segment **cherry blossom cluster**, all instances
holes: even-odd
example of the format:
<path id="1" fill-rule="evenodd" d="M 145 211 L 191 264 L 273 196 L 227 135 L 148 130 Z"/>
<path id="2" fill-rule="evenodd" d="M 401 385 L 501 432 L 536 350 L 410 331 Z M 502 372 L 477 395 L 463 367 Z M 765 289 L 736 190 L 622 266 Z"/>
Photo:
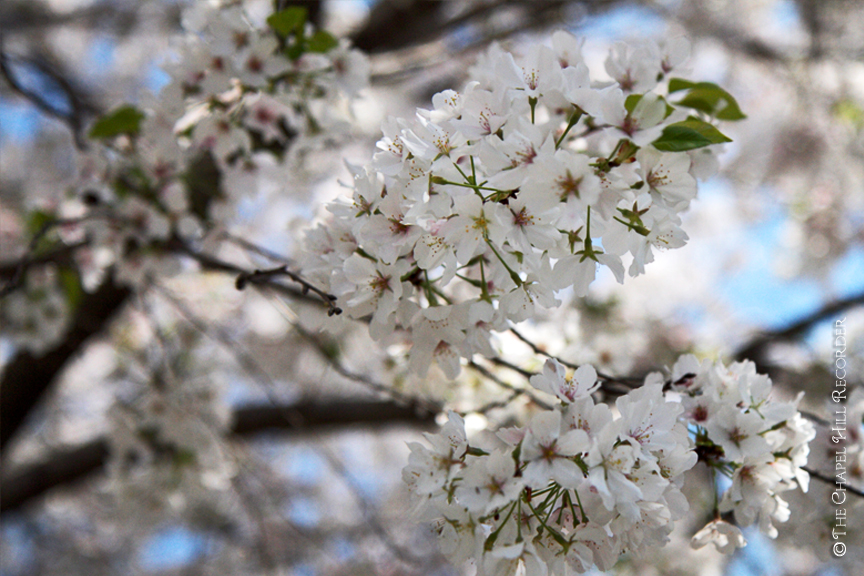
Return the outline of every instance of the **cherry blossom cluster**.
<path id="1" fill-rule="evenodd" d="M 583 366 L 570 375 L 556 360 L 548 360 L 542 373 L 531 378 L 531 385 L 562 400 L 560 406 L 534 414 L 527 427 L 503 429 L 497 434 L 507 447 L 487 450 L 468 444 L 461 418 L 453 412 L 439 435 L 426 435 L 433 448 L 410 443 L 411 455 L 403 476 L 424 507 L 443 517 L 436 521 L 445 553 L 460 560 L 474 557 L 480 574 L 514 574 L 521 564 L 528 574 L 584 573 L 594 567 L 609 570 L 624 552 L 640 553 L 665 543 L 675 521 L 685 515 L 689 505 L 680 490 L 683 474 L 697 463 L 685 425 L 678 419 L 683 410 L 681 403 L 666 401 L 661 384 L 647 384 L 618 399 L 614 410 L 604 403 L 595 403 L 590 394 L 598 388 L 596 373 L 591 366 Z"/>
<path id="2" fill-rule="evenodd" d="M 65 215 L 81 219 L 81 225 L 65 233 L 71 239 L 88 238 L 89 248 L 81 251 L 82 268 L 97 279 L 112 264 L 118 281 L 133 285 L 156 273 L 169 274 L 178 267 L 174 258 L 163 256 L 177 239 L 188 243 L 213 230 L 223 229 L 242 198 L 255 198 L 261 190 L 284 190 L 302 152 L 322 147 L 345 127 L 345 103 L 367 84 L 369 68 L 365 57 L 328 33 L 305 23 L 305 10 L 296 8 L 273 14 L 265 22 L 254 23 L 240 2 L 223 8 L 202 1 L 189 8 L 183 19 L 188 31 L 183 44 L 177 47 L 179 59 L 165 66 L 172 79 L 152 102 L 142 102 L 143 109 L 126 105 L 99 119 L 89 136 L 102 142 L 81 157 L 78 179 L 74 186 L 76 201 L 64 207 Z"/>
<path id="3" fill-rule="evenodd" d="M 314 30 L 305 20 L 305 10 L 294 8 L 272 14 L 266 21 L 254 22 L 241 3 L 198 2 L 186 9 L 183 20 L 187 30 L 176 62 L 166 65 L 172 79 L 155 98 L 145 95 L 140 107 L 121 106 L 96 121 L 90 132 L 90 147 L 79 155 L 78 172 L 67 199 L 57 206 L 34 211 L 30 216 L 40 234 L 55 227 L 64 243 L 77 245 L 74 256 L 77 267 L 59 270 L 74 276 L 55 281 L 56 273 L 28 272 L 17 292 L 3 301 L 2 318 L 18 343 L 39 354 L 60 338 L 73 309 L 74 291 L 95 289 L 110 269 L 117 283 L 135 286 L 156 276 L 172 276 L 182 268 L 175 255 L 226 230 L 241 198 L 255 198 L 263 191 L 285 191 L 303 152 L 324 146 L 347 127 L 347 103 L 368 84 L 369 66 L 365 56 L 323 30 Z"/>
<path id="4" fill-rule="evenodd" d="M 235 462 L 223 439 L 230 426 L 230 406 L 224 401 L 222 386 L 210 379 L 182 378 L 173 374 L 161 373 L 132 397 L 119 400 L 108 411 L 110 432 L 107 436 L 112 454 L 108 468 L 111 489 L 124 509 L 137 521 L 151 521 L 140 517 L 159 518 L 166 508 L 180 511 L 203 505 L 225 511 L 234 503 L 230 485 L 237 471 Z"/>
<path id="5" fill-rule="evenodd" d="M 736 523 L 745 526 L 757 521 L 765 534 L 777 536 L 772 521 L 785 521 L 790 511 L 778 494 L 797 485 L 806 490 L 809 476 L 803 470 L 814 429 L 797 411 L 797 403 L 770 400 L 771 381 L 755 373 L 752 363 L 723 364 L 683 356 L 674 366 L 671 381 L 656 373 L 647 376 L 644 385 L 617 399 L 613 408 L 591 398 L 600 386 L 595 369 L 586 364 L 571 372 L 555 359 L 547 360 L 542 373 L 529 378 L 532 386 L 561 400 L 559 406 L 535 414 L 525 428 L 506 428 L 496 434 L 506 447 L 470 445 L 462 418 L 452 411 L 440 434 L 426 436 L 432 448 L 412 442 L 410 460 L 402 475 L 423 510 L 434 516 L 444 552 L 460 560 L 474 558 L 480 574 L 514 574 L 522 565 L 528 574 L 561 574 L 610 569 L 624 552 L 640 553 L 665 544 L 675 521 L 685 515 L 690 506 L 680 490 L 684 474 L 702 460 L 713 470 L 729 475 L 732 484 L 715 506 L 717 517 L 692 538 L 694 548 L 711 542 L 727 554 L 746 544 L 739 527 L 719 519 L 721 512 L 734 511 Z"/>
<path id="6" fill-rule="evenodd" d="M 771 398 L 772 384 L 769 377 L 757 373 L 753 361 L 738 362 L 727 366 L 707 359 L 700 363 L 693 355 L 681 357 L 673 368 L 671 390 L 679 394 L 686 421 L 695 439 L 696 451 L 713 472 L 727 477 L 732 481 L 716 505 L 715 513 L 734 512 L 735 524 L 745 527 L 757 522 L 761 532 L 774 539 L 778 533 L 773 523 L 789 520 L 790 508 L 779 494 L 797 487 L 806 492 L 809 485 L 809 475 L 803 468 L 807 462 L 810 442 L 815 436 L 814 426 L 802 417 L 797 408 L 803 392 L 794 401 L 784 402 Z M 744 545 L 745 541 L 738 528 L 718 520 L 708 525 L 694 537 L 693 546 L 700 547 L 710 541 L 726 553 Z"/>
<path id="7" fill-rule="evenodd" d="M 332 218 L 308 234 L 305 270 L 340 298 L 340 306 L 352 317 L 371 317 L 371 335 L 378 340 L 398 327 L 412 333 L 411 365 L 424 375 L 433 358 L 451 379 L 459 372 L 459 357 L 490 353 L 489 333 L 534 316 L 538 308 L 557 307 L 556 290 L 569 289 L 583 297 L 601 265 L 608 268 L 623 282 L 627 261 L 630 275 L 640 275 L 656 250 L 682 247 L 687 239 L 679 217 L 697 193 L 696 177 L 710 173 L 716 145 L 729 140 L 714 127 L 705 99 L 674 100 L 667 92 L 697 89 L 710 92 L 718 106 L 734 99 L 717 86 L 666 78 L 687 57 L 687 41 L 631 46 L 616 45 L 605 65 L 612 82 L 592 82 L 577 39 L 564 31 L 552 36 L 552 46 L 536 45 L 518 57 L 494 45 L 471 70 L 472 79 L 461 93 L 449 89 L 434 96 L 432 110 L 418 110 L 415 119 L 388 119 L 370 165 L 354 169 L 353 198 L 329 206 Z"/>

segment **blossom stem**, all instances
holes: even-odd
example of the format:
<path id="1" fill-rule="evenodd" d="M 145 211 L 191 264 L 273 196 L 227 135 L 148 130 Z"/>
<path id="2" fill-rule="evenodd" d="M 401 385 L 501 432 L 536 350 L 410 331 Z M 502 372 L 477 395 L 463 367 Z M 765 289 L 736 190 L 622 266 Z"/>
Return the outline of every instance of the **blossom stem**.
<path id="1" fill-rule="evenodd" d="M 582 505 L 580 497 L 577 490 L 573 490 L 577 500 L 577 504 L 579 508 L 581 517 L 582 519 L 582 523 L 587 523 L 588 521 L 587 515 L 585 514 L 583 505 Z M 572 506 L 572 500 L 571 502 L 571 508 Z M 575 519 L 575 513 L 574 516 Z"/>
<path id="2" fill-rule="evenodd" d="M 470 184 L 470 181 L 466 175 L 466 181 L 469 181 L 469 183 L 462 183 L 454 182 L 447 180 L 443 180 L 439 182 L 440 184 L 457 186 L 462 187 L 470 188 L 475 190 L 480 195 L 479 190 L 485 190 L 495 192 L 501 194 L 505 194 L 508 192 L 497 189 L 480 185 Z M 481 193 L 481 197 L 485 200 L 485 198 Z"/>
<path id="3" fill-rule="evenodd" d="M 717 487 L 716 477 L 716 473 L 715 469 L 712 465 L 710 468 L 709 466 L 710 474 L 710 478 L 712 489 L 714 493 L 714 501 L 713 514 L 716 519 L 720 519 L 719 506 L 719 497 Z"/>
<path id="4" fill-rule="evenodd" d="M 560 491 L 560 487 L 556 484 L 552 486 L 552 490 L 547 496 L 538 508 L 542 511 L 549 507 L 550 511 L 547 515 L 547 520 L 548 522 L 548 517 L 551 513 L 551 508 L 550 504 L 554 503 L 557 499 L 558 495 Z"/>
<path id="5" fill-rule="evenodd" d="M 509 510 L 506 516 L 497 529 L 488 536 L 484 544 L 484 551 L 491 551 L 497 538 L 499 534 L 510 518 L 512 514 L 518 503 L 518 498 L 517 501 L 514 501 Z"/>
<path id="6" fill-rule="evenodd" d="M 511 278 L 517 287 L 521 287 L 523 283 L 521 279 L 516 272 L 512 270 L 495 248 L 492 242 L 487 238 L 485 238 L 487 244 L 498 259 L 509 273 Z"/>
<path id="7" fill-rule="evenodd" d="M 567 126 L 562 134 L 556 142 L 555 147 L 556 151 L 560 147 L 570 130 L 576 125 L 581 118 L 584 112 L 581 108 L 577 106 L 572 114 L 570 118 Z"/>
<path id="8" fill-rule="evenodd" d="M 555 529 L 548 526 L 544 520 L 540 516 L 536 509 L 532 506 L 530 501 L 526 499 L 525 502 L 531 510 L 533 515 L 535 516 L 542 527 L 549 532 L 556 541 L 563 547 L 565 551 L 569 548 L 570 543 Z"/>
<path id="9" fill-rule="evenodd" d="M 433 291 L 431 283 L 428 276 L 428 271 L 424 271 L 424 279 L 423 288 L 430 306 L 434 307 L 439 305 L 434 291 Z"/>
<path id="10" fill-rule="evenodd" d="M 485 276 L 484 259 L 481 257 L 479 261 L 480 268 L 481 282 L 481 299 L 485 300 L 491 304 L 492 300 L 490 295 L 488 291 L 488 285 Z"/>

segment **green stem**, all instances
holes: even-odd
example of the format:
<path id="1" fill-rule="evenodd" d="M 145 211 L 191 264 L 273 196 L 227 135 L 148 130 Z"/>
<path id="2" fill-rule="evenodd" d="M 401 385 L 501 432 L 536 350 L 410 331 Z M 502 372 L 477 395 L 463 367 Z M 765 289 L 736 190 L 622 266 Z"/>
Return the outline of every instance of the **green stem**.
<path id="1" fill-rule="evenodd" d="M 521 511 L 522 497 L 517 498 L 518 508 L 518 516 L 516 520 L 517 532 L 517 537 L 514 543 L 519 543 L 523 541 L 521 532 L 522 520 L 522 509 Z"/>
<path id="2" fill-rule="evenodd" d="M 452 300 L 437 287 L 430 284 L 429 289 L 436 295 L 442 299 L 448 304 L 452 304 Z"/>
<path id="3" fill-rule="evenodd" d="M 492 242 L 488 238 L 484 238 L 487 244 L 495 255 L 505 268 L 508 272 L 512 280 L 513 280 L 517 287 L 521 287 L 523 284 L 523 282 L 516 272 L 512 270 L 509 266 L 504 260 L 495 248 Z"/>
<path id="4" fill-rule="evenodd" d="M 492 301 L 491 297 L 488 291 L 488 285 L 486 281 L 485 274 L 484 261 L 482 257 L 479 262 L 480 266 L 481 282 L 481 299 L 491 303 Z"/>
<path id="5" fill-rule="evenodd" d="M 565 553 L 569 548 L 570 543 L 556 530 L 548 526 L 528 500 L 526 500 L 526 503 L 531 510 L 533 515 L 535 516 L 542 527 L 549 532 L 552 536 L 564 549 Z"/>
<path id="6" fill-rule="evenodd" d="M 715 519 L 720 519 L 719 506 L 719 496 L 717 488 L 716 479 L 716 473 L 714 467 L 710 467 L 710 473 L 711 483 L 714 494 L 714 503 L 713 512 Z"/>
<path id="7" fill-rule="evenodd" d="M 424 271 L 424 278 L 425 280 L 423 284 L 425 293 L 430 306 L 434 307 L 439 305 L 434 291 L 432 288 L 432 285 L 428 277 L 428 271 Z"/>
<path id="8" fill-rule="evenodd" d="M 479 193 L 479 190 L 485 190 L 495 192 L 501 194 L 505 194 L 509 192 L 497 189 L 480 185 L 476 185 L 468 183 L 459 183 L 441 179 L 438 183 L 445 185 L 450 185 L 469 188 L 473 189 Z"/>
<path id="9" fill-rule="evenodd" d="M 588 521 L 587 515 L 585 514 L 583 506 L 577 490 L 574 490 L 574 494 L 576 495 L 577 502 L 582 520 L 582 523 L 587 523 Z M 574 512 L 574 520 L 575 518 L 575 510 Z M 572 500 L 571 505 L 572 507 Z"/>
<path id="10" fill-rule="evenodd" d="M 558 140 L 556 141 L 555 148 L 557 150 L 563 142 L 569 132 L 578 122 L 581 118 L 584 112 L 581 108 L 577 107 L 576 108 L 570 118 L 568 124 L 566 128 Z"/>
<path id="11" fill-rule="evenodd" d="M 512 513 L 520 499 L 517 499 L 511 506 L 506 516 L 497 529 L 488 536 L 484 544 L 484 551 L 491 551 L 498 536 L 500 532 L 506 524 L 511 517 Z"/>

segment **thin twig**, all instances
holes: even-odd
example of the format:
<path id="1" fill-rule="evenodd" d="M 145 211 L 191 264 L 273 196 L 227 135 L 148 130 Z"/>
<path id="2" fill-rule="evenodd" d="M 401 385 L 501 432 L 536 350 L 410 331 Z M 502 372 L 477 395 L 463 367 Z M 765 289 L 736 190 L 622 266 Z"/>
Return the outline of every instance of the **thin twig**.
<path id="1" fill-rule="evenodd" d="M 98 109 L 82 99 L 70 81 L 44 64 L 31 58 L 15 56 L 14 60 L 27 64 L 37 69 L 55 83 L 56 87 L 63 91 L 70 108 L 67 112 L 53 105 L 42 95 L 24 85 L 13 71 L 11 66 L 13 58 L 4 51 L 0 45 L 0 72 L 12 89 L 18 93 L 43 112 L 60 120 L 68 125 L 73 135 L 76 146 L 81 150 L 85 150 L 87 146 L 83 133 L 86 115 L 98 113 Z"/>
<path id="2" fill-rule="evenodd" d="M 829 302 L 785 327 L 777 330 L 762 332 L 739 348 L 734 357 L 739 360 L 757 358 L 766 346 L 773 343 L 793 340 L 805 334 L 816 324 L 827 319 L 831 318 L 848 309 L 864 305 L 864 291 L 845 298 L 839 299 Z"/>
<path id="3" fill-rule="evenodd" d="M 166 287 L 156 284 L 154 288 L 183 318 L 187 322 L 203 335 L 208 337 L 218 343 L 234 357 L 238 365 L 250 375 L 262 388 L 268 396 L 269 400 L 276 406 L 280 403 L 278 399 L 270 396 L 274 391 L 276 384 L 269 375 L 253 357 L 233 338 L 220 326 L 205 322 L 194 313 L 191 309 Z M 290 422 L 296 425 L 295 421 Z"/>
<path id="4" fill-rule="evenodd" d="M 377 382 L 366 376 L 349 370 L 332 355 L 321 341 L 298 324 L 294 323 L 292 328 L 316 349 L 324 360 L 340 375 L 362 385 L 375 392 L 381 393 L 403 404 L 416 407 L 430 414 L 437 414 L 443 409 L 439 404 L 411 395 L 402 392 L 384 384 Z"/>
<path id="5" fill-rule="evenodd" d="M 251 242 L 241 237 L 236 236 L 225 231 L 221 237 L 230 242 L 253 253 L 260 255 L 273 261 L 283 263 L 287 265 L 294 265 L 294 260 L 285 256 L 272 251 L 257 244 Z"/>
<path id="6" fill-rule="evenodd" d="M 474 410 L 467 412 L 459 412 L 463 417 L 468 413 L 486 414 L 492 410 L 506 407 L 523 393 L 519 390 L 513 390 L 509 396 L 503 400 L 493 401 L 486 404 Z"/>
<path id="7" fill-rule="evenodd" d="M 810 476 L 825 483 L 834 485 L 840 487 L 837 483 L 837 478 L 825 475 L 806 466 L 801 468 L 806 471 Z M 863 498 L 864 498 L 864 490 L 853 487 L 844 482 L 843 481 L 842 486 L 846 491 Z"/>
<path id="8" fill-rule="evenodd" d="M 157 290 L 198 330 L 223 344 L 235 357 L 244 369 L 252 373 L 263 387 L 271 404 L 283 408 L 279 411 L 290 425 L 299 428 L 302 424 L 302 417 L 292 408 L 282 406 L 272 394 L 274 383 L 253 358 L 241 348 L 237 346 L 233 339 L 217 326 L 208 326 L 165 288 L 157 286 Z M 415 556 L 395 543 L 372 512 L 369 505 L 353 478 L 338 458 L 327 450 L 323 448 L 321 451 L 332 467 L 343 478 L 360 505 L 366 523 L 396 558 L 405 563 L 415 565 L 425 564 L 424 559 Z M 332 363 L 340 374 L 363 383 L 378 391 L 382 391 L 397 399 L 410 402 L 415 407 L 419 399 L 406 397 L 390 388 L 373 382 L 367 378 L 351 373 L 333 360 Z M 426 410 L 430 413 L 440 412 L 440 406 L 432 405 Z M 307 336 L 303 330 L 297 330 Z"/>
<path id="9" fill-rule="evenodd" d="M 326 447 L 322 446 L 318 449 L 334 471 L 342 478 L 360 506 L 364 520 L 378 538 L 396 558 L 405 563 L 415 566 L 421 566 L 427 564 L 428 560 L 415 555 L 403 547 L 395 543 L 390 535 L 382 525 L 377 517 L 372 511 L 372 507 L 364 495 L 362 489 L 341 460 Z"/>
<path id="10" fill-rule="evenodd" d="M 528 389 L 517 387 L 504 381 L 483 366 L 471 360 L 467 365 L 499 386 L 503 388 L 519 395 L 524 395 L 529 398 L 532 402 L 546 410 L 551 410 L 552 406 L 541 399 Z"/>
<path id="11" fill-rule="evenodd" d="M 237 277 L 235 284 L 238 290 L 243 290 L 248 283 L 258 283 L 271 277 L 278 276 L 286 276 L 302 286 L 302 293 L 306 294 L 311 291 L 322 299 L 328 307 L 328 316 L 338 315 L 342 313 L 342 309 L 334 304 L 338 297 L 327 293 L 312 285 L 298 274 L 288 270 L 287 264 L 279 267 L 275 268 L 242 273 Z"/>
<path id="12" fill-rule="evenodd" d="M 486 359 L 490 362 L 497 365 L 511 370 L 519 374 L 525 378 L 529 379 L 536 374 L 535 373 L 520 367 L 510 362 L 499 357 L 495 357 Z"/>
<path id="13" fill-rule="evenodd" d="M 544 350 L 524 336 L 516 329 L 511 327 L 510 332 L 514 334 L 517 338 L 530 347 L 534 353 L 552 359 L 556 360 L 566 367 L 577 370 L 580 366 L 557 357 Z M 596 371 L 599 380 L 603 383 L 612 383 L 621 385 L 629 389 L 635 389 L 642 385 L 643 380 L 635 377 L 614 377 L 600 371 Z M 619 392 L 613 392 L 618 394 Z"/>
<path id="14" fill-rule="evenodd" d="M 334 304 L 336 297 L 310 284 L 298 274 L 288 271 L 286 267 L 282 266 L 273 270 L 256 270 L 251 272 L 231 263 L 220 259 L 215 256 L 194 250 L 180 241 L 171 243 L 168 248 L 176 252 L 188 256 L 199 263 L 206 270 L 237 275 L 236 287 L 241 290 L 248 284 L 254 284 L 260 287 L 271 288 L 287 296 L 317 302 L 323 302 L 328 309 L 327 314 L 331 316 L 343 312 L 340 308 Z M 302 286 L 301 290 L 297 290 L 273 280 L 273 276 L 287 276 Z M 317 297 L 310 297 L 308 292 L 313 292 Z"/>
<path id="15" fill-rule="evenodd" d="M 70 225 L 78 224 L 90 218 L 90 216 L 80 217 L 81 218 L 58 219 L 47 222 L 36 232 L 31 240 L 24 255 L 19 259 L 9 281 L 0 291 L 0 299 L 19 288 L 23 281 L 24 274 L 31 264 L 47 261 L 47 257 L 55 257 L 59 254 L 64 254 L 86 245 L 86 241 L 62 247 L 48 254 L 37 257 L 32 256 L 40 241 L 54 228 Z"/>
<path id="16" fill-rule="evenodd" d="M 823 426 L 830 426 L 831 424 L 829 421 L 817 415 L 807 411 L 799 410 L 800 414 L 805 418 L 813 422 Z"/>

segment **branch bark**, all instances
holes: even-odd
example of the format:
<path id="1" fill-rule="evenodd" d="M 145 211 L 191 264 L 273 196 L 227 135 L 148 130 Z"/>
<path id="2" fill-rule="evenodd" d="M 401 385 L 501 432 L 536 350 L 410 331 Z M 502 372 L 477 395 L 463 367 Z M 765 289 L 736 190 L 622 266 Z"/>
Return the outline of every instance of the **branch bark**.
<path id="1" fill-rule="evenodd" d="M 832 301 L 785 327 L 777 330 L 762 332 L 746 343 L 735 352 L 734 358 L 738 360 L 748 359 L 756 362 L 758 372 L 765 372 L 768 368 L 765 357 L 768 347 L 775 343 L 792 341 L 806 334 L 815 324 L 836 316 L 844 311 L 864 304 L 864 291 L 849 297 Z"/>
<path id="2" fill-rule="evenodd" d="M 102 332 L 121 309 L 131 293 L 129 289 L 118 285 L 109 279 L 96 290 L 83 296 L 77 313 L 66 335 L 59 344 L 41 356 L 35 356 L 28 351 L 19 352 L 6 366 L 0 378 L 0 448 L 5 456 L 6 443 L 12 438 L 63 368 L 91 337 Z"/>
<path id="3" fill-rule="evenodd" d="M 349 399 L 325 403 L 305 402 L 292 405 L 251 405 L 235 410 L 229 439 L 247 438 L 266 431 L 277 431 L 282 434 L 293 435 L 345 429 L 351 427 L 363 427 L 380 428 L 385 426 L 402 425 L 420 427 L 433 427 L 435 414 L 410 405 L 403 405 L 390 401 L 353 401 Z M 18 469 L 4 470 L 2 475 L 0 509 L 3 513 L 18 509 L 53 489 L 71 485 L 103 469 L 110 456 L 109 442 L 104 437 L 80 446 L 53 452 L 38 462 Z"/>

